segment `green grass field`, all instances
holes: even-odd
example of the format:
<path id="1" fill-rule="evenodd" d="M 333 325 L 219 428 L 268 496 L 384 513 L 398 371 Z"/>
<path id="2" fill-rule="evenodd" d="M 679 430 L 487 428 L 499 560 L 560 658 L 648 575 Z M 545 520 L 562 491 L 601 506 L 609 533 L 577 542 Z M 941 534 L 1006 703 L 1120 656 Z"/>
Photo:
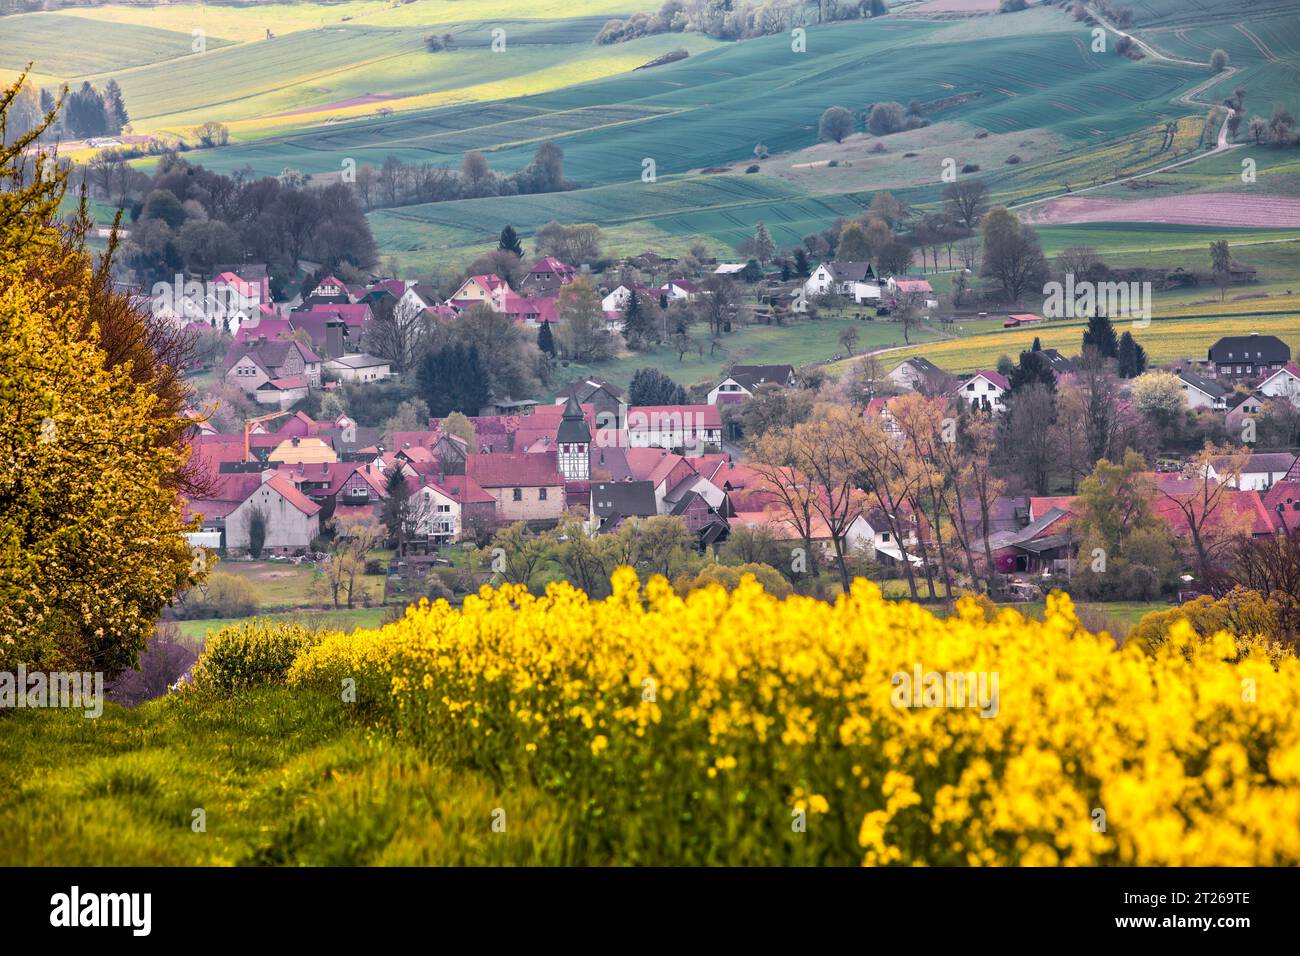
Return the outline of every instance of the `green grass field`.
<path id="1" fill-rule="evenodd" d="M 383 253 L 410 271 L 430 272 L 464 264 L 509 221 L 525 238 L 547 221 L 597 222 L 606 229 L 609 253 L 678 252 L 696 240 L 723 256 L 763 221 L 783 247 L 841 217 L 857 215 L 881 187 L 925 208 L 939 200 L 942 161 L 975 162 L 997 201 L 1024 202 L 1195 156 L 1201 145 L 1204 105 L 1244 83 L 1249 113 L 1293 104 L 1300 31 L 1285 4 L 1267 0 L 1242 11 L 1227 0 L 1145 0 L 1136 6 L 1139 28 L 1170 55 L 1200 59 L 1222 46 L 1240 70 L 1187 104 L 1178 98 L 1206 78 L 1209 68 L 1091 52 L 1088 32 L 1059 8 L 1041 7 L 1014 15 L 947 20 L 851 21 L 809 28 L 807 51 L 795 53 L 786 34 L 720 44 L 695 34 L 671 34 L 603 47 L 590 41 L 605 19 L 629 5 L 623 0 L 547 1 L 522 11 L 501 1 L 424 0 L 403 4 L 356 0 L 344 3 L 270 4 L 245 8 L 175 5 L 159 8 L 111 6 L 6 18 L 0 70 L 24 63 L 34 49 L 41 73 L 120 80 L 136 129 L 183 133 L 208 118 L 230 123 L 234 144 L 190 156 L 224 172 L 245 166 L 272 176 L 286 167 L 332 176 L 345 160 L 379 165 L 386 156 L 455 166 L 466 149 L 483 150 L 498 171 L 520 168 L 542 140 L 556 140 L 566 151 L 566 173 L 580 188 L 551 196 L 518 196 L 377 211 L 370 218 Z M 1161 195 L 1160 190 L 1257 188 L 1294 193 L 1300 180 L 1293 156 L 1256 149 L 1260 183 L 1243 187 L 1238 156 L 1217 157 L 1154 177 L 1153 192 L 1113 187 L 1097 195 Z M 868 152 L 875 138 L 858 135 L 837 146 L 817 143 L 821 110 L 841 103 L 860 115 L 871 102 L 887 99 L 921 103 L 930 127 L 882 139 L 886 153 Z M 677 45 L 692 51 L 689 59 L 643 72 L 632 68 Z M 453 33 L 457 48 L 433 55 L 422 49 L 430 31 Z M 756 175 L 741 176 L 758 142 L 771 152 Z M 191 55 L 187 42 L 193 29 L 207 30 L 208 52 Z M 506 29 L 507 51 L 495 54 L 488 47 L 493 27 Z M 1143 238 L 1128 226 L 1115 251 L 1135 250 Z M 120 42 L 98 45 L 88 40 L 94 30 L 120 33 Z M 658 183 L 640 181 L 645 159 L 654 160 Z M 699 169 L 730 165 L 731 176 L 699 176 Z M 61 29 L 74 44 L 49 42 Z M 1168 122 L 1177 124 L 1172 143 L 1163 134 Z"/>
<path id="2" fill-rule="evenodd" d="M 0 715 L 0 827 L 8 836 L 0 845 L 0 865 L 230 866 L 235 865 L 515 865 L 564 863 L 559 808 L 526 786 L 511 786 L 507 794 L 470 772 L 452 772 L 367 727 L 336 697 L 273 688 L 215 701 L 177 694 L 130 711 L 109 703 L 100 719 L 85 719 L 79 710 L 13 710 Z M 493 809 L 507 807 L 509 826 L 504 834 L 491 830 Z"/>
<path id="3" fill-rule="evenodd" d="M 31 62 L 36 73 L 69 81 L 192 55 L 193 38 L 189 29 L 162 29 L 146 22 L 136 23 L 97 22 L 43 13 L 0 17 L 0 68 L 19 71 Z M 228 46 L 231 41 L 209 36 L 209 50 Z"/>
<path id="4" fill-rule="evenodd" d="M 562 366 L 557 374 L 560 381 L 568 381 L 581 376 L 596 375 L 626 388 L 635 370 L 646 367 L 657 368 L 680 384 L 688 386 L 705 383 L 716 384 L 724 368 L 732 364 L 791 364 L 795 366 L 823 362 L 845 352 L 838 335 L 848 326 L 858 332 L 859 338 L 854 348 L 856 353 L 903 343 L 902 329 L 898 324 L 884 320 L 825 319 L 803 320 L 782 326 L 760 324 L 741 328 L 720 340 L 726 350 L 710 354 L 709 341 L 703 330 L 697 330 L 697 337 L 704 345 L 703 354 L 689 353 L 680 363 L 676 352 L 662 347 L 624 356 L 608 362 L 590 365 L 572 363 Z M 931 327 L 923 326 L 910 330 L 913 341 L 933 340 L 939 333 Z"/>
<path id="5" fill-rule="evenodd" d="M 388 609 L 384 607 L 346 609 L 305 609 L 257 614 L 258 617 L 281 623 L 298 623 L 314 629 L 325 628 L 347 632 L 360 628 L 373 628 L 381 625 Z M 202 647 L 208 635 L 229 625 L 238 623 L 244 618 L 210 618 L 175 622 L 183 641 L 196 649 Z"/>

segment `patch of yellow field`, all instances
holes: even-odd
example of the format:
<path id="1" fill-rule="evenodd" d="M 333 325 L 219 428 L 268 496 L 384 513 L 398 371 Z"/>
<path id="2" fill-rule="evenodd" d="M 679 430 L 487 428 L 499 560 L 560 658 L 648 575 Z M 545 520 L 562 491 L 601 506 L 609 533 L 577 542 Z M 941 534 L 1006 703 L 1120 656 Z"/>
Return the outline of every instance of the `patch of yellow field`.
<path id="1" fill-rule="evenodd" d="M 26 82 L 38 88 L 45 87 L 56 88 L 65 82 L 65 78 L 49 74 L 30 72 L 26 73 Z M 0 86 L 10 86 L 24 74 L 19 70 L 0 68 Z"/>
<path id="2" fill-rule="evenodd" d="M 630 71 L 648 60 L 644 50 L 631 53 L 594 53 L 590 58 L 573 60 L 530 72 L 484 83 L 446 89 L 375 103 L 333 108 L 287 116 L 268 116 L 227 122 L 233 140 L 247 139 L 335 122 L 373 117 L 381 106 L 397 112 L 538 94 Z M 196 116 L 183 114 L 150 122 L 150 130 L 180 136 L 187 135 L 196 121 Z M 592 48 L 596 51 L 614 48 Z"/>
<path id="3" fill-rule="evenodd" d="M 987 333 L 923 344 L 880 354 L 877 358 L 885 369 L 893 369 L 906 358 L 922 355 L 947 371 L 957 374 L 995 367 L 999 358 L 1005 354 L 1014 361 L 1020 352 L 1031 348 L 1034 338 L 1039 338 L 1043 348 L 1056 348 L 1069 357 L 1080 352 L 1084 322 L 1071 322 Z M 1146 351 L 1153 365 L 1187 357 L 1203 358 L 1209 347 L 1222 336 L 1258 333 L 1275 335 L 1294 345 L 1300 338 L 1300 315 L 1236 316 L 1205 319 L 1159 319 L 1167 313 L 1157 307 L 1157 317 L 1148 327 L 1141 327 L 1131 321 L 1116 321 L 1115 326 L 1118 333 L 1130 331 Z M 1297 307 L 1292 296 L 1257 301 L 1256 309 Z M 1225 307 L 1241 303 L 1223 303 L 1223 307 L 1195 307 L 1200 314 L 1231 311 Z M 832 374 L 839 375 L 853 359 L 831 366 Z"/>
<path id="4" fill-rule="evenodd" d="M 202 28 L 208 36 L 240 41 L 263 40 L 268 29 L 278 35 L 344 22 L 392 27 L 434 25 L 497 19 L 558 19 L 588 15 L 630 13 L 644 6 L 635 0 L 538 0 L 525 6 L 514 0 L 419 0 L 407 4 L 385 0 L 355 0 L 342 3 L 283 3 L 238 7 L 173 3 L 147 7 L 123 5 L 80 7 L 58 12 L 63 15 L 153 27 L 187 33 Z"/>

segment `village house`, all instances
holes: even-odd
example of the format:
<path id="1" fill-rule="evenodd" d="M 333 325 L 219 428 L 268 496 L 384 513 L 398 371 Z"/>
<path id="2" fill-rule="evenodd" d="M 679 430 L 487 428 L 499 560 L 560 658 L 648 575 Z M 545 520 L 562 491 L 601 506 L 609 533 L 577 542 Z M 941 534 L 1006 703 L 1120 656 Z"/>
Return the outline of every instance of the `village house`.
<path id="1" fill-rule="evenodd" d="M 1264 378 L 1284 368 L 1290 361 L 1291 355 L 1290 348 L 1276 336 L 1252 333 L 1248 335 L 1226 336 L 1218 340 L 1208 351 L 1208 369 L 1215 378 L 1233 381 L 1251 381 Z"/>
<path id="2" fill-rule="evenodd" d="M 1009 389 L 1009 383 L 1006 377 L 995 371 L 977 371 L 969 378 L 959 383 L 949 394 L 964 401 L 973 407 L 999 412 L 1004 409 L 1003 396 Z"/>
<path id="3" fill-rule="evenodd" d="M 1228 390 L 1216 382 L 1189 370 L 1179 370 L 1178 376 L 1182 383 L 1188 406 L 1194 409 L 1199 408 L 1226 409 Z"/>
<path id="4" fill-rule="evenodd" d="M 436 547 L 441 548 L 463 539 L 468 528 L 479 522 L 493 522 L 496 511 L 496 499 L 468 476 L 418 473 L 407 479 L 412 491 L 412 510 L 415 517 L 415 533 Z"/>
<path id="5" fill-rule="evenodd" d="M 477 305 L 485 305 L 497 312 L 505 312 L 506 298 L 511 292 L 509 285 L 501 278 L 493 274 L 470 276 L 450 298 L 451 304 L 462 310 Z"/>
<path id="6" fill-rule="evenodd" d="M 787 365 L 734 365 L 727 375 L 708 394 L 707 403 L 711 405 L 724 404 L 740 401 L 753 397 L 759 386 L 766 385 L 781 387 L 793 387 L 796 383 L 794 366 Z"/>
<path id="7" fill-rule="evenodd" d="M 937 307 L 938 303 L 933 297 L 933 290 L 928 280 L 919 277 L 909 276 L 891 276 L 887 281 L 887 288 L 896 300 L 909 300 L 930 309 Z"/>
<path id="8" fill-rule="evenodd" d="M 581 405 L 591 405 L 599 422 L 616 423 L 620 415 L 624 400 L 624 390 L 602 378 L 572 380 L 558 392 L 555 399 L 555 404 L 564 405 L 572 397 Z"/>
<path id="9" fill-rule="evenodd" d="M 351 383 L 366 383 L 383 380 L 391 376 L 391 365 L 387 360 L 363 353 L 335 357 L 324 363 L 324 368 L 341 381 Z"/>
<path id="10" fill-rule="evenodd" d="M 1270 398 L 1284 398 L 1295 404 L 1300 404 L 1300 367 L 1294 363 L 1289 362 L 1281 368 L 1271 374 L 1260 383 L 1256 391 Z"/>
<path id="11" fill-rule="evenodd" d="M 721 450 L 722 436 L 721 414 L 715 405 L 697 405 L 655 406 L 635 406 L 628 409 L 626 427 L 627 439 L 631 448 L 657 447 L 688 455 L 698 455 Z"/>
<path id="12" fill-rule="evenodd" d="M 302 301 L 301 308 L 309 308 L 314 305 L 337 305 L 354 303 L 356 299 L 347 285 L 335 275 L 329 275 L 322 279 Z"/>
<path id="13" fill-rule="evenodd" d="M 287 337 L 292 338 L 295 332 L 302 331 L 310 338 L 312 350 L 324 360 L 335 359 L 347 354 L 359 352 L 361 333 L 347 324 L 338 313 L 310 312 L 291 313 L 291 318 L 286 321 L 291 331 Z"/>
<path id="14" fill-rule="evenodd" d="M 554 326 L 559 320 L 557 300 L 553 297 L 524 297 L 511 293 L 506 295 L 502 311 L 512 320 L 529 328 L 538 328 L 546 321 Z"/>
<path id="15" fill-rule="evenodd" d="M 875 282 L 875 275 L 869 262 L 861 261 L 834 260 L 820 264 L 803 284 L 805 295 L 810 298 L 825 295 L 840 295 L 852 298 L 857 302 L 881 297 L 879 284 Z"/>
<path id="16" fill-rule="evenodd" d="M 659 288 L 659 293 L 669 301 L 682 301 L 691 302 L 696 301 L 702 292 L 698 284 L 688 279 L 671 279 Z"/>
<path id="17" fill-rule="evenodd" d="M 1222 473 L 1231 469 L 1231 459 L 1223 458 L 1214 459 L 1210 466 L 1210 477 L 1221 482 L 1226 482 L 1231 487 L 1247 491 L 1266 491 L 1275 483 L 1286 478 L 1297 462 L 1297 455 L 1285 451 L 1284 453 L 1252 453 L 1246 460 L 1239 477 Z"/>
<path id="18" fill-rule="evenodd" d="M 256 397 L 259 403 L 278 404 L 283 408 L 305 397 L 307 388 L 320 386 L 321 358 L 310 348 L 297 341 L 280 339 L 270 340 L 260 337 L 232 343 L 226 354 L 224 377 L 227 382 Z M 258 392 L 271 383 L 272 388 Z"/>
<path id="19" fill-rule="evenodd" d="M 646 480 L 632 480 L 613 482 L 596 482 L 591 484 L 588 527 L 591 533 L 610 533 L 618 530 L 626 519 L 654 517 L 659 513 L 653 482 Z"/>
<path id="20" fill-rule="evenodd" d="M 954 377 L 924 357 L 917 356 L 904 360 L 885 376 L 895 386 L 920 392 L 927 395 L 938 395 L 951 390 L 954 384 Z"/>
<path id="21" fill-rule="evenodd" d="M 276 442 L 268 451 L 264 460 L 275 463 L 295 464 L 333 462 L 337 460 L 337 454 L 326 440 L 318 436 L 281 435 L 277 433 L 269 437 Z M 250 436 L 250 443 L 255 447 L 261 446 L 261 442 L 252 440 L 254 436 Z"/>
<path id="22" fill-rule="evenodd" d="M 285 555 L 300 553 L 309 549 L 311 543 L 320 533 L 320 507 L 300 491 L 284 475 L 268 471 L 258 485 L 225 519 L 225 541 L 227 550 L 236 554 L 247 553 L 250 548 L 250 529 L 259 514 L 265 521 L 264 553 Z"/>
<path id="23" fill-rule="evenodd" d="M 1039 350 L 1039 354 L 1045 359 L 1058 381 L 1064 376 L 1075 373 L 1077 369 L 1074 363 L 1063 355 L 1059 350 L 1052 348 Z"/>
<path id="24" fill-rule="evenodd" d="M 1236 435 L 1241 434 L 1247 420 L 1256 417 L 1261 413 L 1265 399 L 1257 390 L 1246 396 L 1227 412 L 1225 419 L 1225 426 L 1229 433 Z"/>
<path id="25" fill-rule="evenodd" d="M 469 455 L 466 460 L 466 474 L 477 482 L 496 502 L 498 517 L 504 521 L 557 521 L 565 509 L 565 481 L 558 469 L 557 455 L 553 452 L 535 453 L 493 453 Z"/>
<path id="26" fill-rule="evenodd" d="M 558 293 L 562 286 L 574 280 L 578 274 L 578 270 L 554 257 L 545 257 L 534 263 L 520 283 L 521 292 L 530 297 L 553 297 Z"/>

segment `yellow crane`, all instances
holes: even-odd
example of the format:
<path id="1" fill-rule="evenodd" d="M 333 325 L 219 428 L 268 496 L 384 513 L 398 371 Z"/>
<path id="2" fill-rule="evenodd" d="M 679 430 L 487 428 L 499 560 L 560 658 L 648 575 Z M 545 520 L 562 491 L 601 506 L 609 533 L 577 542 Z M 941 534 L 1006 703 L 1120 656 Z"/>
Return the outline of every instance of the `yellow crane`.
<path id="1" fill-rule="evenodd" d="M 289 411 L 281 411 L 276 413 L 249 419 L 246 419 L 244 427 L 244 447 L 245 451 L 244 462 L 250 461 L 250 440 L 251 428 L 256 424 L 273 420 L 293 413 Z"/>

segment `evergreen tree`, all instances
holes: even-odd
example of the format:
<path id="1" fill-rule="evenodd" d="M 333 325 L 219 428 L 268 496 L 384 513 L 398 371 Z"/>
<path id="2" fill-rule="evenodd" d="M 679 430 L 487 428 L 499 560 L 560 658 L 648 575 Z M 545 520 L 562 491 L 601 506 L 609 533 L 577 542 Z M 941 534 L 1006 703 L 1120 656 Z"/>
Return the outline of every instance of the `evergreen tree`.
<path id="1" fill-rule="evenodd" d="M 539 330 L 537 343 L 540 350 L 553 359 L 556 355 L 556 348 L 549 320 L 544 320 Z"/>
<path id="2" fill-rule="evenodd" d="M 1038 383 L 1055 392 L 1055 375 L 1049 363 L 1039 350 L 1021 352 L 1019 363 L 1012 368 L 1008 377 L 1011 391 L 1015 392 L 1029 385 Z"/>
<path id="3" fill-rule="evenodd" d="M 801 277 L 807 277 L 810 273 L 810 266 L 807 254 L 803 248 L 798 248 L 795 253 L 795 272 Z"/>
<path id="4" fill-rule="evenodd" d="M 1116 358 L 1118 354 L 1118 340 L 1112 324 L 1109 317 L 1104 315 L 1093 315 L 1089 320 L 1087 328 L 1083 334 L 1083 346 L 1086 350 L 1089 346 L 1095 349 L 1105 358 Z"/>
<path id="5" fill-rule="evenodd" d="M 642 308 L 639 296 L 634 290 L 628 297 L 623 313 L 623 334 L 629 346 L 634 349 L 643 348 L 649 341 L 651 332 L 648 319 Z"/>
<path id="6" fill-rule="evenodd" d="M 635 372 L 629 385 L 629 404 L 633 406 L 652 406 L 686 404 L 687 396 L 684 388 L 656 368 L 642 368 Z"/>
<path id="7" fill-rule="evenodd" d="M 1034 352 L 1038 352 L 1042 351 L 1041 341 L 1039 337 L 1035 336 L 1032 346 L 1031 350 Z"/>
<path id="8" fill-rule="evenodd" d="M 522 244 L 516 232 L 511 225 L 507 224 L 501 231 L 497 250 L 511 252 L 522 259 L 524 251 Z"/>
<path id="9" fill-rule="evenodd" d="M 110 79 L 105 87 L 104 96 L 105 109 L 114 132 L 119 132 L 130 122 L 121 89 L 116 80 Z"/>
<path id="10" fill-rule="evenodd" d="M 753 242 L 754 254 L 760 263 L 764 263 L 770 260 L 775 254 L 775 245 L 767 228 L 764 223 L 758 222 Z"/>
<path id="11" fill-rule="evenodd" d="M 477 415 L 482 407 L 488 404 L 491 397 L 487 375 L 476 347 L 455 343 L 425 354 L 418 367 L 416 377 L 420 395 L 424 398 L 432 417 L 443 418 L 455 410 L 470 415 Z"/>
<path id="12" fill-rule="evenodd" d="M 1117 355 L 1118 363 L 1118 373 L 1121 378 L 1135 378 L 1140 375 L 1146 370 L 1147 358 L 1144 350 L 1136 341 L 1130 332 L 1125 331 L 1120 339 Z"/>

